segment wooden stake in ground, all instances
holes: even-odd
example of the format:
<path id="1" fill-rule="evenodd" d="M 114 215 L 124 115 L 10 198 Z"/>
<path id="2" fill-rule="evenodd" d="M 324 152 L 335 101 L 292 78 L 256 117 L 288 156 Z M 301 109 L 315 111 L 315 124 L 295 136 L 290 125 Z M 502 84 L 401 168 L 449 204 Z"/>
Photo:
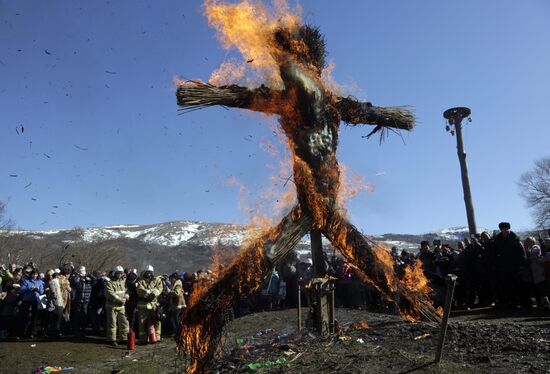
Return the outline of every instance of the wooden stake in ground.
<path id="1" fill-rule="evenodd" d="M 196 109 L 214 105 L 247 109 L 277 115 L 281 126 L 288 139 L 293 158 L 293 174 L 297 192 L 298 205 L 292 211 L 299 211 L 298 222 L 292 220 L 294 228 L 302 219 L 307 225 L 300 225 L 301 230 L 321 232 L 344 257 L 358 269 L 369 282 L 394 303 L 400 312 L 410 314 L 413 319 L 421 318 L 434 321 L 440 319 L 428 299 L 409 285 L 400 284 L 385 249 L 375 247 L 339 212 L 338 195 L 340 184 L 340 172 L 336 155 L 340 123 L 344 122 L 350 125 L 368 124 L 377 125 L 371 133 L 392 129 L 411 130 L 414 125 L 414 115 L 406 109 L 393 107 L 389 108 L 377 107 L 368 102 L 360 102 L 352 98 L 335 96 L 323 84 L 320 74 L 325 65 L 324 39 L 316 28 L 302 26 L 295 29 L 276 29 L 273 39 L 276 44 L 272 54 L 276 60 L 285 89 L 275 90 L 264 86 L 254 89 L 232 85 L 217 87 L 197 81 L 190 81 L 178 87 L 177 94 L 178 104 L 188 110 Z M 214 286 L 203 295 L 197 306 L 190 305 L 184 325 L 191 319 L 195 325 L 201 320 L 208 324 L 209 309 L 220 311 L 213 305 L 221 294 L 230 296 L 226 289 L 235 289 L 237 278 L 228 274 L 243 268 L 237 262 L 226 268 L 224 274 Z M 182 335 L 184 341 L 183 348 L 189 351 L 197 361 L 213 358 L 212 354 L 205 353 L 213 347 L 195 349 L 192 344 L 199 345 L 197 331 L 183 330 Z M 274 267 L 278 264 L 288 249 L 281 246 L 271 247 L 262 252 Z M 234 293 L 234 301 L 223 299 L 226 307 L 243 295 Z M 285 227 L 280 225 L 276 237 L 285 236 Z M 251 293 L 256 287 L 249 287 Z"/>

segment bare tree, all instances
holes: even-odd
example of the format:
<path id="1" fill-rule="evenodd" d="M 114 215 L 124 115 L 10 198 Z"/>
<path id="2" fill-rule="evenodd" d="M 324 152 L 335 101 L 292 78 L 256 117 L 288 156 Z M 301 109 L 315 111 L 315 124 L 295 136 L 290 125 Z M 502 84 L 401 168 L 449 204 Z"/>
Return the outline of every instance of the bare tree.
<path id="1" fill-rule="evenodd" d="M 12 254 L 10 249 L 12 240 L 11 231 L 13 227 L 13 221 L 6 217 L 6 204 L 0 200 L 0 262 L 10 262 Z"/>
<path id="2" fill-rule="evenodd" d="M 550 157 L 546 157 L 535 162 L 535 165 L 533 169 L 527 172 L 523 173 L 518 183 L 521 190 L 521 194 L 526 200 L 529 207 L 533 209 L 533 216 L 537 225 L 542 228 L 550 226 Z"/>
<path id="3" fill-rule="evenodd" d="M 90 272 L 93 270 L 110 270 L 115 266 L 125 264 L 126 260 L 126 255 L 115 240 L 90 243 L 81 242 L 72 244 L 67 253 L 70 253 L 70 261 L 74 262 L 75 266 L 85 266 Z"/>

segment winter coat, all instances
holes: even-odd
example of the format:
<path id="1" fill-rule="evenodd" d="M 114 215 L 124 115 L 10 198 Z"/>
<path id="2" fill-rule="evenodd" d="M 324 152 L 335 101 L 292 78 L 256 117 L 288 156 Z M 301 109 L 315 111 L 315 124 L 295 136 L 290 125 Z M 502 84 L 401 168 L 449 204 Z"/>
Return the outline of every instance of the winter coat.
<path id="1" fill-rule="evenodd" d="M 90 304 L 93 309 L 97 310 L 105 307 L 106 302 L 105 291 L 105 284 L 110 280 L 106 277 L 96 277 L 92 283 L 92 290 Z"/>
<path id="2" fill-rule="evenodd" d="M 58 276 L 55 278 L 51 279 L 49 283 L 48 306 L 48 310 L 53 311 L 57 307 L 66 308 L 70 301 L 70 286 L 68 280 L 63 276 Z"/>
<path id="3" fill-rule="evenodd" d="M 40 295 L 44 295 L 44 282 L 39 279 L 34 280 L 25 278 L 22 282 L 21 286 L 19 291 L 22 296 L 22 301 L 27 302 L 40 301 Z"/>
<path id="4" fill-rule="evenodd" d="M 483 247 L 482 256 L 481 261 L 484 268 L 485 268 L 486 274 L 494 274 L 496 270 L 495 267 L 495 260 L 496 262 L 494 251 L 493 240 L 491 239 L 481 243 Z"/>
<path id="5" fill-rule="evenodd" d="M 79 276 L 74 276 L 76 277 L 71 278 L 71 285 L 73 293 L 73 302 L 80 303 L 89 303 L 91 299 L 92 287 L 92 278 L 87 276 L 83 277 Z"/>
<path id="6" fill-rule="evenodd" d="M 7 291 L 2 293 L 0 299 L 0 318 L 11 317 L 15 316 L 17 312 L 18 302 L 18 294 L 16 290 Z"/>
<path id="7" fill-rule="evenodd" d="M 182 285 L 182 281 L 178 279 L 170 288 L 168 294 L 169 310 L 173 311 L 182 309 L 186 308 L 186 304 L 184 296 L 184 293 Z"/>
<path id="8" fill-rule="evenodd" d="M 144 278 L 140 278 L 136 283 L 136 290 L 138 297 L 137 309 L 156 309 L 159 304 L 157 298 L 162 293 L 164 286 L 162 277 L 155 277 L 150 280 Z"/>
<path id="9" fill-rule="evenodd" d="M 429 279 L 433 278 L 434 272 L 434 259 L 435 257 L 433 252 L 426 251 L 424 252 L 420 251 L 416 258 L 422 260 L 422 266 L 424 273 Z"/>
<path id="10" fill-rule="evenodd" d="M 468 278 L 472 279 L 474 275 L 476 270 L 476 259 L 477 255 L 476 253 L 476 249 L 473 244 L 467 245 L 463 252 L 464 258 L 464 275 Z"/>
<path id="11" fill-rule="evenodd" d="M 442 255 L 438 255 L 434 256 L 434 262 L 433 260 L 434 268 L 435 277 L 443 279 L 449 272 L 450 267 L 451 263 L 451 259 L 449 255 L 443 254 Z"/>
<path id="12" fill-rule="evenodd" d="M 123 309 L 126 302 L 129 298 L 128 290 L 126 286 L 126 282 L 123 278 L 119 280 L 110 280 L 105 283 L 105 289 L 106 307 L 113 309 Z"/>
<path id="13" fill-rule="evenodd" d="M 495 263 L 497 271 L 502 274 L 518 275 L 523 267 L 525 266 L 526 260 L 526 254 L 516 234 L 511 231 L 506 239 L 500 232 L 495 238 L 493 246 L 495 255 Z"/>
<path id="14" fill-rule="evenodd" d="M 545 277 L 548 283 L 550 284 L 550 252 L 547 252 L 545 255 L 544 259 L 545 259 L 544 265 L 545 271 Z"/>
<path id="15" fill-rule="evenodd" d="M 544 257 L 534 253 L 530 253 L 527 260 L 531 274 L 532 283 L 537 284 L 543 283 L 546 279 L 545 274 L 545 261 Z"/>

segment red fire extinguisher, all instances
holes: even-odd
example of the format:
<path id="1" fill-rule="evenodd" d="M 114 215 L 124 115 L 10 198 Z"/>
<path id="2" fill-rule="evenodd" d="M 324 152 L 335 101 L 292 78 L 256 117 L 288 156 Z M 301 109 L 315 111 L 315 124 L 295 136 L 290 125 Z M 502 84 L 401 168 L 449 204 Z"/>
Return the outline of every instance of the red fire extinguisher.
<path id="1" fill-rule="evenodd" d="M 135 319 L 136 311 L 134 311 L 134 313 L 132 315 L 130 327 L 129 331 L 127 335 L 127 349 L 130 350 L 134 350 L 135 348 L 135 333 L 133 329 Z"/>
<path id="2" fill-rule="evenodd" d="M 149 319 L 147 323 L 148 335 L 148 341 L 150 344 L 158 342 L 157 341 L 157 340 L 154 322 L 150 319 Z"/>
<path id="3" fill-rule="evenodd" d="M 128 332 L 127 337 L 127 350 L 134 350 L 135 348 L 135 333 L 132 329 Z"/>

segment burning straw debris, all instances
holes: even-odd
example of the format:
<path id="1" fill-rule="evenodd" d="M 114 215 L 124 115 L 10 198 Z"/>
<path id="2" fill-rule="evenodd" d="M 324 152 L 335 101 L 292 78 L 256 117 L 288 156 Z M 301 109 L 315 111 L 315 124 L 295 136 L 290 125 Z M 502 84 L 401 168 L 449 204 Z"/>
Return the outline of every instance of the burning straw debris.
<path id="1" fill-rule="evenodd" d="M 192 373 L 206 370 L 209 361 L 214 357 L 226 320 L 225 313 L 238 299 L 246 297 L 258 289 L 266 276 L 297 243 L 304 234 L 312 230 L 319 230 L 345 258 L 355 267 L 362 278 L 376 288 L 406 320 L 437 320 L 438 316 L 429 299 L 430 290 L 421 271 L 416 267 L 401 280 L 394 272 L 391 257 L 385 248 L 365 238 L 347 219 L 342 213 L 340 194 L 340 167 L 336 158 L 340 122 L 352 125 L 367 124 L 377 125 L 377 129 L 412 130 L 415 116 L 409 111 L 400 107 L 383 108 L 348 97 L 340 97 L 332 92 L 322 79 L 322 73 L 325 68 L 325 45 L 323 37 L 317 28 L 301 25 L 299 14 L 291 11 L 282 2 L 271 13 L 262 4 L 245 1 L 235 4 L 206 1 L 205 10 L 210 25 L 216 28 L 225 48 L 237 47 L 245 59 L 254 59 L 254 63 L 246 65 L 263 78 L 265 85 L 253 88 L 230 85 L 217 86 L 196 80 L 181 82 L 177 90 L 177 101 L 184 111 L 196 110 L 215 105 L 247 109 L 277 115 L 292 155 L 293 173 L 298 203 L 279 225 L 268 230 L 243 248 L 239 257 L 223 270 L 213 282 L 203 284 L 193 295 L 185 315 L 180 347 L 191 356 L 192 364 L 188 371 Z"/>

